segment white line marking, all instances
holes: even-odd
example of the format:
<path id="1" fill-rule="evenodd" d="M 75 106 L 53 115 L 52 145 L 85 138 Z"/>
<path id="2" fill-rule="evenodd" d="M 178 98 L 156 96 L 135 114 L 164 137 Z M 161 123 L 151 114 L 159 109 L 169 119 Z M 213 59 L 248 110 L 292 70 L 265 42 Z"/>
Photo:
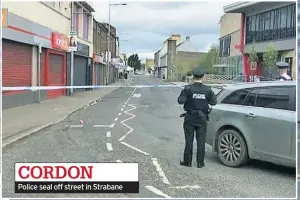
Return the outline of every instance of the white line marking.
<path id="1" fill-rule="evenodd" d="M 160 196 L 167 198 L 173 198 L 169 196 L 164 193 L 156 188 L 152 186 L 147 185 L 147 186 L 144 187 L 146 188 L 152 192 Z"/>
<path id="2" fill-rule="evenodd" d="M 65 125 L 71 128 L 79 128 L 83 127 L 83 125 Z"/>
<path id="3" fill-rule="evenodd" d="M 123 108 L 120 110 L 123 111 L 125 109 Z"/>
<path id="4" fill-rule="evenodd" d="M 163 183 L 167 184 L 169 185 L 170 183 L 162 169 L 158 162 L 159 161 L 155 158 L 151 158 L 152 161 L 154 166 L 155 166 L 157 171 L 159 174 L 159 176 L 161 176 Z"/>
<path id="5" fill-rule="evenodd" d="M 112 128 L 115 126 L 115 123 L 114 123 L 109 127 Z"/>
<path id="6" fill-rule="evenodd" d="M 110 152 L 111 151 L 113 150 L 112 145 L 111 143 L 106 143 L 107 148 Z"/>
<path id="7" fill-rule="evenodd" d="M 141 93 L 135 93 L 135 95 L 134 93 L 132 97 L 139 98 L 141 97 Z"/>
<path id="8" fill-rule="evenodd" d="M 118 116 L 122 115 L 120 114 L 122 113 L 118 113 Z"/>
<path id="9" fill-rule="evenodd" d="M 111 131 L 107 131 L 107 137 L 111 137 Z"/>
<path id="10" fill-rule="evenodd" d="M 122 163 L 122 161 L 120 160 L 116 160 L 117 163 Z"/>
<path id="11" fill-rule="evenodd" d="M 102 127 L 112 128 L 114 126 L 112 125 L 95 125 L 92 127 L 99 128 L 104 128 Z"/>
<path id="12" fill-rule="evenodd" d="M 117 118 L 116 117 L 114 121 L 117 121 L 119 119 Z"/>
<path id="13" fill-rule="evenodd" d="M 149 156 L 147 155 L 151 155 L 150 154 L 143 151 L 139 149 L 128 144 L 124 142 L 122 142 L 120 143 L 130 148 L 143 154 Z"/>
<path id="14" fill-rule="evenodd" d="M 134 131 L 134 129 L 126 124 L 124 123 L 127 121 L 131 119 L 137 117 L 133 114 L 129 113 L 129 111 L 131 111 L 135 109 L 136 109 L 136 107 L 131 105 L 128 105 L 132 107 L 131 109 L 125 111 L 123 112 L 129 115 L 130 115 L 132 116 L 122 121 L 121 122 L 122 125 L 127 127 L 129 130 L 125 135 L 121 137 L 118 141 L 121 141 L 125 139 L 130 133 Z"/>
<path id="15" fill-rule="evenodd" d="M 149 105 L 145 105 L 133 104 L 129 104 L 127 105 L 131 105 L 139 107 L 149 107 Z"/>
<path id="16" fill-rule="evenodd" d="M 198 185 L 188 185 L 184 186 L 172 186 L 168 188 L 182 189 L 198 189 L 202 188 Z"/>
<path id="17" fill-rule="evenodd" d="M 183 105 L 174 105 L 177 107 L 183 107 Z"/>
<path id="18" fill-rule="evenodd" d="M 126 105 L 123 105 L 123 109 L 125 106 Z"/>

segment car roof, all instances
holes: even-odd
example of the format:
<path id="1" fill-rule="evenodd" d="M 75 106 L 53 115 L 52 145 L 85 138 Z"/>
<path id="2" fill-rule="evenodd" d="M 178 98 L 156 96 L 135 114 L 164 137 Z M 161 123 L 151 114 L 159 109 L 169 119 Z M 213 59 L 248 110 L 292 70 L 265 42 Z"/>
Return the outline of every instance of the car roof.
<path id="1" fill-rule="evenodd" d="M 242 83 L 230 84 L 226 84 L 222 85 L 222 88 L 232 90 L 243 89 L 247 88 L 260 87 L 279 86 L 296 86 L 296 81 L 266 81 L 262 82 L 250 82 Z"/>

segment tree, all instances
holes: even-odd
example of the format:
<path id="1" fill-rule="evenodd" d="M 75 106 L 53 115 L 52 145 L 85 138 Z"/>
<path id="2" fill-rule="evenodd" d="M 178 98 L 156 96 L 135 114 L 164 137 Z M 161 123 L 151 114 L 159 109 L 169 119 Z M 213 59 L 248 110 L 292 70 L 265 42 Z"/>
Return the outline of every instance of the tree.
<path id="1" fill-rule="evenodd" d="M 258 58 L 257 52 L 256 51 L 256 47 L 254 39 L 250 48 L 249 57 L 248 63 L 249 61 L 251 72 L 251 77 L 250 77 L 251 79 L 249 80 L 254 81 L 254 73 L 256 69 Z"/>
<path id="2" fill-rule="evenodd" d="M 138 56 L 138 54 L 133 54 L 129 56 L 128 61 L 129 62 L 127 62 L 129 66 L 134 68 L 134 70 L 140 70 L 141 66 L 141 61 Z"/>
<path id="3" fill-rule="evenodd" d="M 212 73 L 213 71 L 213 65 L 217 64 L 219 57 L 219 52 L 218 48 L 212 47 L 211 48 L 206 55 L 202 56 L 201 55 L 200 61 L 200 65 L 205 68 L 208 73 Z"/>
<path id="4" fill-rule="evenodd" d="M 263 65 L 267 70 L 269 73 L 269 78 L 271 78 L 272 72 L 276 64 L 278 53 L 275 49 L 274 45 L 270 44 L 269 43 L 267 50 L 263 55 Z"/>
<path id="5" fill-rule="evenodd" d="M 248 64 L 255 63 L 258 61 L 258 57 L 255 47 L 256 47 L 255 42 L 256 41 L 253 41 L 251 46 L 250 48 L 249 57 L 249 61 L 250 63 Z"/>

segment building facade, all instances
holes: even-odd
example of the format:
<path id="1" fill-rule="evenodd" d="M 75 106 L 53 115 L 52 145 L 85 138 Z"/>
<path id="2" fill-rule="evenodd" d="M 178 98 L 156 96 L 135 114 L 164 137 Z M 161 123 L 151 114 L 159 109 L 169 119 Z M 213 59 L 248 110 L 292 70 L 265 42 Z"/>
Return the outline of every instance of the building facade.
<path id="1" fill-rule="evenodd" d="M 15 2 L 11 2 L 7 1 L 2 4 L 3 8 L 7 9 L 7 26 L 2 28 L 2 51 L 2 67 L 3 87 L 20 86 L 65 86 L 67 81 L 66 78 L 67 69 L 66 58 L 69 48 L 68 43 L 68 35 L 70 28 L 70 7 L 68 2 L 52 3 L 54 2 L 18 2 L 18 6 L 15 6 Z M 3 91 L 3 108 L 9 108 L 37 102 L 66 95 L 66 89 L 60 89 L 56 90 L 47 90 Z"/>
<path id="2" fill-rule="evenodd" d="M 213 66 L 213 74 L 231 75 L 235 76 L 243 74 L 243 70 L 242 54 L 240 50 L 241 24 L 241 13 L 225 13 L 221 18 L 219 23 L 220 25 L 219 51 L 219 57 L 218 64 Z"/>
<path id="3" fill-rule="evenodd" d="M 164 42 L 161 49 L 154 54 L 154 62 L 155 68 L 154 75 L 159 78 L 167 78 L 171 80 L 181 80 L 185 73 L 193 68 L 197 65 L 200 60 L 200 56 L 204 53 L 199 52 L 198 48 L 192 43 L 188 35 L 184 41 L 181 40 L 181 36 L 177 34 L 173 34 Z"/>
<path id="4" fill-rule="evenodd" d="M 3 30 L 3 86 L 67 86 L 71 85 L 71 58 L 69 50 L 69 40 L 68 36 L 71 30 L 77 32 L 78 37 L 77 50 L 74 54 L 74 86 L 81 86 L 91 85 L 93 72 L 91 68 L 93 47 L 92 17 L 93 8 L 87 2 L 58 2 L 19 2 L 17 7 L 14 2 L 7 2 L 3 3 L 3 8 L 7 9 L 7 23 Z M 3 92 L 3 108 L 9 108 L 37 102 L 62 96 L 68 95 L 70 91 L 65 89 L 57 89 L 55 90 L 41 90 L 9 91 Z M 75 12 L 73 16 L 73 24 L 71 24 L 71 12 L 72 7 Z"/>
<path id="5" fill-rule="evenodd" d="M 93 15 L 94 9 L 88 3 L 84 2 L 74 2 L 70 4 L 73 11 L 73 23 L 70 28 L 72 31 L 76 31 L 78 40 L 77 41 L 77 51 L 74 52 L 74 60 L 73 81 L 73 86 L 89 86 L 93 85 L 93 61 L 92 63 L 93 55 Z M 71 72 L 71 58 L 69 53 L 68 56 L 68 71 Z M 67 79 L 68 85 L 71 85 L 71 73 L 68 73 Z M 74 89 L 73 91 L 75 92 L 89 90 L 87 89 Z M 59 3 L 58 1 L 54 3 Z"/>
<path id="6" fill-rule="evenodd" d="M 109 38 L 108 31 L 108 24 L 99 22 L 94 19 L 93 24 L 94 22 L 94 49 L 95 47 L 94 54 L 95 60 L 96 62 L 94 68 L 95 73 L 94 78 L 94 83 L 100 84 L 98 83 L 100 82 L 103 84 L 108 84 L 114 82 L 117 78 L 117 71 L 118 71 L 112 63 L 108 65 L 110 63 L 107 62 L 111 62 L 113 58 L 117 57 L 119 54 L 119 43 L 118 38 L 116 34 L 116 28 L 110 25 L 110 29 L 111 33 Z M 110 54 L 108 54 L 108 45 L 110 45 L 109 48 Z M 110 66 L 110 69 L 108 69 L 108 66 Z"/>
<path id="7" fill-rule="evenodd" d="M 254 73 L 259 76 L 267 76 L 267 73 L 265 69 L 262 65 L 263 59 L 263 54 L 271 43 L 279 53 L 278 60 L 288 62 L 290 65 L 288 72 L 294 79 L 296 74 L 296 22 L 296 2 L 241 2 L 233 4 L 224 7 L 224 13 L 241 13 L 242 17 L 241 30 L 241 36 L 240 47 L 243 54 L 243 60 L 245 79 L 251 74 L 249 61 L 249 55 L 253 41 L 255 42 L 255 49 L 258 54 L 259 60 L 257 68 Z M 278 72 L 274 68 L 274 74 Z"/>

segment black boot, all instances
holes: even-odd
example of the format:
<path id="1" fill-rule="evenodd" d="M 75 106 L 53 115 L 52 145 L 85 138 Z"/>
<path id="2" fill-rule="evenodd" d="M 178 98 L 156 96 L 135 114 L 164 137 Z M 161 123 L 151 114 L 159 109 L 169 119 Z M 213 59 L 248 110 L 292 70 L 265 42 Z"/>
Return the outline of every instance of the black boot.
<path id="1" fill-rule="evenodd" d="M 191 167 L 191 163 L 187 163 L 187 162 L 180 161 L 180 165 L 188 167 Z"/>
<path id="2" fill-rule="evenodd" d="M 199 168 L 203 168 L 205 166 L 204 162 L 202 163 L 198 163 L 197 166 Z"/>

